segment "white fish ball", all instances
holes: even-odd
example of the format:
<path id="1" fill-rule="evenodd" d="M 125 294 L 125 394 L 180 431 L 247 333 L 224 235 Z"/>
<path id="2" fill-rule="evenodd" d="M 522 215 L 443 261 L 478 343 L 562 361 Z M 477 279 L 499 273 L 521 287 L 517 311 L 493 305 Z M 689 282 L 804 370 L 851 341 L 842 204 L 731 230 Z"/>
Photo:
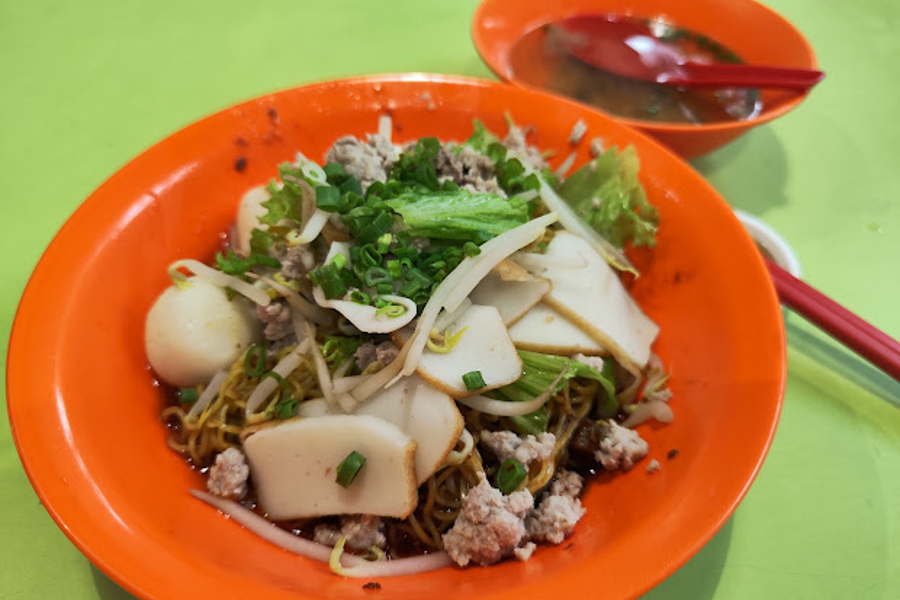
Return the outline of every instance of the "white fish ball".
<path id="1" fill-rule="evenodd" d="M 171 385 L 183 387 L 208 382 L 217 371 L 227 368 L 257 340 L 259 333 L 259 323 L 254 314 L 252 304 L 242 297 L 229 298 L 223 288 L 196 277 L 190 277 L 190 287 L 183 289 L 172 286 L 161 294 L 148 313 L 145 324 L 145 348 L 150 365 L 160 378 Z"/>

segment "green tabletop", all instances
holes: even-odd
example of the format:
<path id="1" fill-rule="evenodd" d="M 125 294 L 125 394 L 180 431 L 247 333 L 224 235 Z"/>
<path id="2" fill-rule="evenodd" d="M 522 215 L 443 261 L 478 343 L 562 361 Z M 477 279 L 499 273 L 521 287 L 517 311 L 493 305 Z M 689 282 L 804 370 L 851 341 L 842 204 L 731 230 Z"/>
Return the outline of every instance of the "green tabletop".
<path id="1" fill-rule="evenodd" d="M 3 292 L 0 301 L 0 335 L 7 340 L 19 297 L 39 256 L 63 222 L 95 187 L 138 153 L 177 128 L 242 99 L 315 80 L 365 73 L 423 71 L 492 77 L 470 42 L 469 25 L 478 0 L 239 0 L 121 0 L 68 2 L 0 0 L 0 234 Z M 787 314 L 789 373 L 784 409 L 772 450 L 754 486 L 729 522 L 693 560 L 645 597 L 654 600 L 861 599 L 900 599 L 900 386 L 792 314 Z M 892 0 L 768 0 L 770 5 L 799 26 L 814 46 L 827 79 L 797 111 L 693 163 L 734 207 L 756 215 L 777 229 L 795 248 L 806 280 L 897 339 L 900 335 L 900 128 L 897 124 L 900 5 Z M 50 519 L 29 484 L 17 456 L 4 411 L 0 419 L 0 598 L 126 599 L 131 597 L 86 560 Z"/>

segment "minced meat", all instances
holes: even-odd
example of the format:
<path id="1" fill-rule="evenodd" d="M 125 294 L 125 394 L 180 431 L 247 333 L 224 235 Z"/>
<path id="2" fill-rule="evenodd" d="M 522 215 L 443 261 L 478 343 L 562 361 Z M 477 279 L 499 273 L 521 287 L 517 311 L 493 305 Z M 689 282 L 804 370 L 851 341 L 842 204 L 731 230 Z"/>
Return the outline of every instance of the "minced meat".
<path id="1" fill-rule="evenodd" d="M 649 446 L 646 441 L 642 439 L 636 431 L 619 425 L 614 420 L 609 420 L 605 436 L 600 442 L 598 448 L 595 452 L 595 458 L 606 470 L 613 470 L 620 469 L 625 470 L 630 469 L 633 465 L 647 454 L 649 450 Z"/>
<path id="2" fill-rule="evenodd" d="M 516 433 L 506 430 L 493 432 L 484 429 L 481 433 L 481 442 L 495 454 L 501 463 L 510 458 L 515 459 L 527 469 L 532 462 L 545 460 L 552 456 L 555 449 L 556 439 L 554 434 L 545 432 L 536 437 L 530 434 L 521 439 Z"/>
<path id="3" fill-rule="evenodd" d="M 244 455 L 238 448 L 231 447 L 217 455 L 214 463 L 210 469 L 207 481 L 207 489 L 212 495 L 235 500 L 239 500 L 244 497 L 248 490 L 249 468 Z"/>
<path id="4" fill-rule="evenodd" d="M 308 273 L 315 265 L 315 257 L 308 247 L 302 245 L 289 247 L 281 256 L 275 256 L 281 263 L 281 272 L 284 277 L 288 279 L 300 281 L 305 280 Z"/>
<path id="5" fill-rule="evenodd" d="M 490 192 L 506 197 L 505 193 L 500 186 L 496 177 L 494 161 L 467 145 L 444 144 L 441 148 L 436 158 L 435 165 L 439 181 L 451 180 L 462 189 L 475 193 L 480 192 Z"/>
<path id="6" fill-rule="evenodd" d="M 564 495 L 556 495 L 550 494 L 543 499 L 535 510 L 530 513 L 526 520 L 526 529 L 530 538 L 535 541 L 546 541 L 556 544 L 561 543 L 571 532 L 585 512 L 579 499 Z"/>
<path id="7" fill-rule="evenodd" d="M 573 359 L 578 361 L 591 367 L 598 371 L 602 372 L 604 364 L 604 358 L 597 356 L 589 356 L 579 353 L 572 356 Z"/>
<path id="8" fill-rule="evenodd" d="M 532 495 L 526 490 L 518 491 L 506 496 L 489 484 L 485 476 L 481 475 L 480 483 L 470 490 L 463 500 L 462 509 L 453 527 L 443 535 L 444 547 L 450 557 L 460 566 L 465 566 L 472 562 L 484 565 L 492 564 L 514 553 L 526 539 L 525 517 L 533 505 Z M 527 548 L 519 553 L 527 552 Z"/>
<path id="9" fill-rule="evenodd" d="M 584 480 L 582 476 L 576 472 L 563 469 L 559 469 L 552 481 L 549 490 L 549 495 L 566 496 L 572 498 L 579 498 L 583 489 Z"/>
<path id="10" fill-rule="evenodd" d="M 561 543 L 571 532 L 576 524 L 585 513 L 579 498 L 583 488 L 583 478 L 578 473 L 561 469 L 557 473 L 551 484 L 538 505 L 526 518 L 526 529 L 530 538 L 535 541 L 546 541 L 556 544 Z"/>
<path id="11" fill-rule="evenodd" d="M 598 421 L 584 420 L 576 430 L 568 447 L 570 459 L 582 467 L 593 468 L 599 465 L 608 470 L 622 469 L 627 470 L 647 454 L 650 446 L 633 430 L 619 425 L 612 420 L 604 420 Z"/>
<path id="12" fill-rule="evenodd" d="M 278 299 L 271 302 L 268 306 L 257 305 L 256 309 L 258 317 L 265 326 L 264 331 L 264 335 L 268 341 L 272 341 L 279 340 L 293 333 L 291 308 L 285 300 Z"/>
<path id="13" fill-rule="evenodd" d="M 522 561 L 526 561 L 531 557 L 533 553 L 536 548 L 536 544 L 533 542 L 527 542 L 526 544 L 520 547 L 515 548 L 513 552 L 514 556 L 518 559 Z"/>
<path id="14" fill-rule="evenodd" d="M 573 127 L 572 131 L 570 132 L 569 143 L 572 145 L 576 145 L 580 143 L 587 131 L 587 126 L 583 120 L 579 119 Z"/>
<path id="15" fill-rule="evenodd" d="M 503 140 L 502 143 L 515 157 L 521 160 L 526 166 L 530 166 L 536 170 L 542 170 L 548 166 L 540 150 L 536 147 L 528 144 L 526 140 L 527 130 L 515 126 L 511 126 L 507 135 Z"/>
<path id="16" fill-rule="evenodd" d="M 398 348 L 390 341 L 384 341 L 380 343 L 369 341 L 359 346 L 354 355 L 358 369 L 362 371 L 373 362 L 379 362 L 382 366 L 386 366 L 392 362 L 399 352 Z"/>
<path id="17" fill-rule="evenodd" d="M 325 155 L 326 162 L 341 163 L 346 173 L 356 178 L 364 191 L 374 182 L 385 182 L 392 166 L 399 156 L 399 151 L 390 141 L 380 135 L 367 135 L 366 143 L 353 136 L 345 136 L 338 139 Z"/>
<path id="18" fill-rule="evenodd" d="M 349 515 L 341 517 L 339 528 L 323 523 L 317 525 L 314 531 L 314 540 L 318 543 L 333 547 L 341 537 L 345 538 L 345 547 L 354 550 L 366 550 L 373 547 L 385 549 L 387 541 L 384 531 L 384 525 L 380 517 L 372 515 Z"/>

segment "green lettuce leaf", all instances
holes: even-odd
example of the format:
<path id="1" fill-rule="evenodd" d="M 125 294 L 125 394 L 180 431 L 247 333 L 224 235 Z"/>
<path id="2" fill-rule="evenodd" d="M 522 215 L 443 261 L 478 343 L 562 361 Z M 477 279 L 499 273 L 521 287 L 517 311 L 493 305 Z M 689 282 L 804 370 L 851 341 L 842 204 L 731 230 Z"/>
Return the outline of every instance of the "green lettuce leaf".
<path id="1" fill-rule="evenodd" d="M 252 253 L 267 255 L 270 249 L 276 241 L 276 236 L 267 230 L 255 228 L 251 232 L 251 238 L 250 245 Z"/>
<path id="2" fill-rule="evenodd" d="M 651 247 L 655 245 L 659 217 L 655 208 L 648 202 L 644 191 L 638 180 L 639 162 L 634 148 L 630 146 L 619 153 L 616 148 L 612 148 L 565 179 L 558 190 L 559 195 L 572 207 L 575 212 L 604 238 L 616 247 L 622 248 L 629 242 L 636 246 L 645 245 Z"/>
<path id="3" fill-rule="evenodd" d="M 601 383 L 604 390 L 603 397 L 598 400 L 597 415 L 602 418 L 613 417 L 619 409 L 615 396 L 615 386 L 612 371 L 613 364 L 610 360 L 605 361 L 603 372 L 576 360 L 565 357 L 519 350 L 518 353 L 523 362 L 523 375 L 516 381 L 487 394 L 497 398 L 512 401 L 524 401 L 531 400 L 545 391 L 565 367 L 566 371 L 552 393 L 558 393 L 568 381 L 576 377 L 596 380 Z M 523 416 L 509 417 L 519 430 L 527 434 L 536 435 L 546 430 L 548 418 L 546 406 L 536 411 Z"/>
<path id="4" fill-rule="evenodd" d="M 280 182 L 273 180 L 268 184 L 267 189 L 270 195 L 269 199 L 260 204 L 267 209 L 267 213 L 259 218 L 260 222 L 269 225 L 275 225 L 285 219 L 289 219 L 299 224 L 302 220 L 302 190 L 294 179 L 305 179 L 300 168 L 296 168 L 289 163 L 283 163 L 278 166 Z"/>
<path id="5" fill-rule="evenodd" d="M 233 250 L 230 249 L 224 254 L 218 251 L 215 258 L 217 268 L 223 272 L 230 275 L 241 276 L 245 275 L 247 271 L 258 265 L 273 267 L 271 268 L 281 268 L 281 263 L 276 259 L 265 254 L 253 252 L 247 257 L 241 257 L 236 255 Z"/>
<path id="6" fill-rule="evenodd" d="M 516 430 L 527 435 L 532 435 L 537 436 L 547 431 L 549 420 L 549 411 L 545 405 L 536 411 L 523 415 L 508 417 Z"/>
<path id="7" fill-rule="evenodd" d="M 518 197 L 504 198 L 494 193 L 472 193 L 462 190 L 421 193 L 406 192 L 385 202 L 392 210 L 401 215 L 409 234 L 414 236 L 440 239 L 472 241 L 480 243 L 527 222 L 529 217 L 529 207 L 526 201 Z"/>

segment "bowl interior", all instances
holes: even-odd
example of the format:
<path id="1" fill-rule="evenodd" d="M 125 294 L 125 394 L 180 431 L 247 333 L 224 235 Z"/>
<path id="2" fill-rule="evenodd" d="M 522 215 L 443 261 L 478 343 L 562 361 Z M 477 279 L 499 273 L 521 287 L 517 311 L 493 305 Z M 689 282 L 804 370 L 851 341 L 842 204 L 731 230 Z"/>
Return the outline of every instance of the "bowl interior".
<path id="1" fill-rule="evenodd" d="M 453 569 L 382 581 L 381 598 L 421 598 L 439 588 L 445 598 L 516 598 L 582 591 L 605 572 L 602 598 L 634 598 L 660 581 L 694 554 L 728 518 L 752 481 L 769 446 L 779 412 L 784 382 L 784 336 L 777 300 L 757 251 L 730 209 L 696 173 L 661 146 L 599 114 L 551 96 L 492 83 L 419 75 L 323 83 L 263 97 L 213 115 L 179 132 L 135 159 L 98 189 L 69 220 L 43 256 L 24 294 L 12 332 L 8 368 L 8 393 L 11 422 L 23 464 L 45 506 L 64 531 L 95 564 L 131 592 L 143 598 L 350 598 L 368 596 L 361 581 L 336 577 L 326 568 L 271 546 L 191 497 L 187 489 L 202 486 L 202 478 L 165 446 L 166 431 L 158 416 L 164 404 L 143 352 L 143 317 L 157 294 L 168 285 L 166 266 L 180 257 L 211 258 L 229 227 L 242 192 L 277 175 L 276 163 L 292 159 L 297 150 L 318 161 L 337 136 L 375 132 L 378 114 L 392 114 L 395 139 L 404 141 L 427 135 L 460 140 L 470 135 L 473 116 L 504 132 L 504 113 L 537 130 L 532 141 L 565 159 L 569 130 L 579 118 L 611 144 L 634 144 L 642 161 L 642 180 L 663 221 L 657 249 L 637 256 L 644 274 L 633 287 L 638 301 L 663 329 L 656 349 L 671 370 L 676 421 L 667 427 L 641 427 L 663 469 L 651 476 L 643 467 L 591 484 L 584 500 L 588 513 L 570 540 L 559 546 L 540 548 L 527 563 L 511 562 L 484 569 Z M 581 148 L 577 163 L 588 160 L 587 148 Z"/>
<path id="2" fill-rule="evenodd" d="M 736 52 L 745 62 L 754 64 L 811 69 L 816 68 L 815 55 L 807 40 L 793 25 L 771 9 L 753 0 L 688 0 L 680 3 L 663 0 L 567 0 L 555 3 L 538 0 L 523 0 L 516 2 L 516 10 L 509 10 L 509 3 L 504 0 L 485 0 L 479 7 L 472 24 L 473 41 L 481 57 L 497 76 L 516 85 L 542 88 L 553 67 L 536 43 L 519 59 L 531 65 L 529 83 L 516 80 L 510 66 L 510 54 L 515 44 L 523 35 L 544 25 L 573 15 L 607 13 L 648 18 L 660 17 L 678 26 L 706 35 Z M 764 89 L 761 93 L 764 107 L 760 114 L 752 120 L 708 123 L 699 125 L 647 121 L 610 115 L 616 119 L 659 138 L 685 156 L 693 156 L 709 150 L 710 141 L 723 143 L 753 127 L 771 120 L 793 109 L 809 94 Z M 688 141 L 690 135 L 699 140 L 693 145 Z"/>

